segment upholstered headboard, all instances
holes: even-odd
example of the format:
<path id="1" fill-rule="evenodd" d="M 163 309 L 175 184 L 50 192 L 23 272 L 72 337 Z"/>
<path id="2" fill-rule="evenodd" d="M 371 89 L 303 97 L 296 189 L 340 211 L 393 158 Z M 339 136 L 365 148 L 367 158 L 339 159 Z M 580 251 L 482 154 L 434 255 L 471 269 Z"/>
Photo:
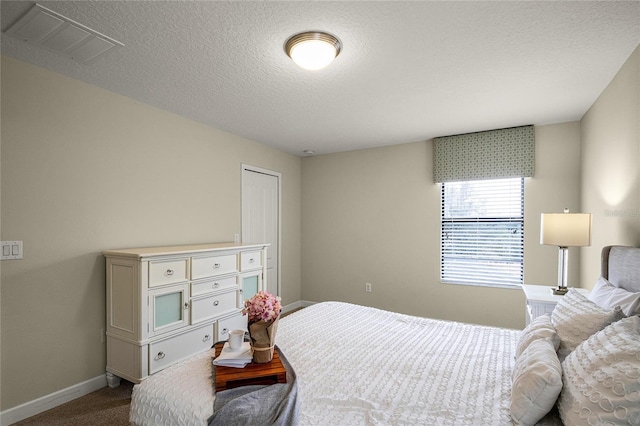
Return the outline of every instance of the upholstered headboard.
<path id="1" fill-rule="evenodd" d="M 602 249 L 601 260 L 601 275 L 616 286 L 634 292 L 640 292 L 640 248 L 624 246 L 607 246 Z"/>

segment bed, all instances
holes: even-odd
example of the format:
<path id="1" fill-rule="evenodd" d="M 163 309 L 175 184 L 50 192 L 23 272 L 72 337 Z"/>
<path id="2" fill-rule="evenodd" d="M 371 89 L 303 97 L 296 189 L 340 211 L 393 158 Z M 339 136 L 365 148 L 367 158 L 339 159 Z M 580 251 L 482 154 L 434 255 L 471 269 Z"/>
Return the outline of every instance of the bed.
<path id="1" fill-rule="evenodd" d="M 552 314 L 538 318 L 521 331 L 415 317 L 342 302 L 322 302 L 290 314 L 280 320 L 276 343 L 295 373 L 297 390 L 296 423 L 302 425 L 386 425 L 427 424 L 452 425 L 571 424 L 585 424 L 612 421 L 616 424 L 640 425 L 640 318 L 635 311 L 640 311 L 640 249 L 610 245 L 602 250 L 602 274 L 592 292 L 593 300 L 573 291 L 564 297 Z M 216 397 L 213 388 L 212 352 L 206 352 L 155 374 L 133 388 L 130 421 L 135 425 L 182 425 L 231 424 L 233 419 L 220 422 L 213 416 Z"/>

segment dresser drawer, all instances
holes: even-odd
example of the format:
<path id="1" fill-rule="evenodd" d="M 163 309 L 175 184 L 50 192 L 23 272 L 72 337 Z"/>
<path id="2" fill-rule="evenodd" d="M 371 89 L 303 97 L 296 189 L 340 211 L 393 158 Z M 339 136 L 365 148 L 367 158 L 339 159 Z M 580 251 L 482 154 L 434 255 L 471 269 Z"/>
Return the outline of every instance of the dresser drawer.
<path id="1" fill-rule="evenodd" d="M 191 278 L 195 280 L 203 278 L 234 273 L 238 272 L 237 255 L 235 254 L 228 255 L 203 257 L 193 257 L 191 263 Z"/>
<path id="2" fill-rule="evenodd" d="M 262 266 L 262 251 L 252 251 L 250 252 L 241 252 L 240 256 L 241 262 L 241 271 L 246 271 L 256 269 L 260 269 Z"/>
<path id="3" fill-rule="evenodd" d="M 149 287 L 152 287 L 176 283 L 188 280 L 188 258 L 183 259 L 179 259 L 155 262 L 149 262 Z"/>
<path id="4" fill-rule="evenodd" d="M 225 289 L 234 288 L 237 286 L 237 276 L 232 276 L 230 277 L 222 278 L 203 281 L 197 282 L 192 283 L 191 288 L 191 296 L 194 297 L 199 296 L 216 291 Z"/>
<path id="5" fill-rule="evenodd" d="M 236 291 L 231 291 L 226 293 L 218 294 L 196 299 L 192 299 L 191 306 L 191 323 L 193 324 L 216 317 L 237 309 L 236 307 L 237 293 Z"/>
<path id="6" fill-rule="evenodd" d="M 213 325 L 210 325 L 205 327 L 199 328 L 149 345 L 149 373 L 152 374 L 168 366 L 188 357 L 211 348 L 214 343 Z"/>

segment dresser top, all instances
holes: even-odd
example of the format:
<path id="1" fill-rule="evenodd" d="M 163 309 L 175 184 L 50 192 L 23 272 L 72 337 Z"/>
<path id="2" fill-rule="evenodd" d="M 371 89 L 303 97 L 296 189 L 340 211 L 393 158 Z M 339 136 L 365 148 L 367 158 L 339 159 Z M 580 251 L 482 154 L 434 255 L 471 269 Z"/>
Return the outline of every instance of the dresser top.
<path id="1" fill-rule="evenodd" d="M 156 256 L 177 255 L 193 253 L 197 253 L 215 251 L 236 250 L 255 249 L 261 249 L 270 245 L 268 244 L 245 244 L 228 242 L 222 243 L 213 243 L 203 244 L 185 245 L 165 246 L 107 250 L 103 251 L 103 255 L 107 257 L 126 257 L 139 258 Z"/>

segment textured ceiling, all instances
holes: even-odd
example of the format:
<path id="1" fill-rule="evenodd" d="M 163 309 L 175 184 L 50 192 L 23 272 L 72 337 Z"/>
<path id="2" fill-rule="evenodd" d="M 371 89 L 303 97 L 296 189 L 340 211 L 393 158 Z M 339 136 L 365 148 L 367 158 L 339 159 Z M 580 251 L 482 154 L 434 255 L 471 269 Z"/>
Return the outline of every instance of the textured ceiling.
<path id="1" fill-rule="evenodd" d="M 44 6 L 125 44 L 88 66 L 2 34 L 2 54 L 28 62 L 297 155 L 310 148 L 320 154 L 425 140 L 438 136 L 530 124 L 549 124 L 580 119 L 640 42 L 640 2 L 591 2 L 399 1 L 381 2 L 117 1 L 41 1 Z M 282 50 L 288 36 L 312 28 L 336 34 L 343 42 L 343 51 L 332 65 L 314 73 L 296 67 Z M 3 32 L 33 5 L 32 1 L 1 1 L 1 28 Z"/>

